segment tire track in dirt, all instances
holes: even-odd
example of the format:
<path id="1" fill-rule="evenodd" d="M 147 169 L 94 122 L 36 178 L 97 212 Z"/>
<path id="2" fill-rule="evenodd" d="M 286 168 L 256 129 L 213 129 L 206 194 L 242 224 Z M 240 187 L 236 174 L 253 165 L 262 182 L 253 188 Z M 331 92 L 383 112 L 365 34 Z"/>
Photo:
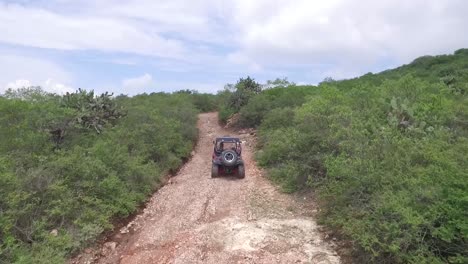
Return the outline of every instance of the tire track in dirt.
<path id="1" fill-rule="evenodd" d="M 122 263 L 126 264 L 149 263 L 325 263 L 340 263 L 340 259 L 334 250 L 334 245 L 324 239 L 314 219 L 315 208 L 304 202 L 299 202 L 290 195 L 282 194 L 263 176 L 263 172 L 257 167 L 253 158 L 254 137 L 248 134 L 231 133 L 219 126 L 216 113 L 200 114 L 198 123 L 199 133 L 199 140 L 192 157 L 171 181 L 152 196 L 143 212 L 100 248 L 86 251 L 71 262 L 76 263 Z M 246 179 L 239 179 L 230 177 L 210 178 L 211 164 L 212 141 L 216 136 L 230 135 L 241 137 L 243 141 L 243 157 L 246 164 Z"/>

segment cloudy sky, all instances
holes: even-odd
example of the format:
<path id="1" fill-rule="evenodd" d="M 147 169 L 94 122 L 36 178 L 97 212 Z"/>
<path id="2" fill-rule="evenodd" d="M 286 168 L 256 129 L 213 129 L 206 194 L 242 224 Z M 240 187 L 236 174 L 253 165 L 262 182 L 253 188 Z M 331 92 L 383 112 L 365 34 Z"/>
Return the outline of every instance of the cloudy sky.
<path id="1" fill-rule="evenodd" d="M 51 91 L 60 93 L 73 90 L 79 87 L 99 91 L 109 91 L 131 95 L 144 92 L 171 91 L 182 89 L 196 89 L 203 92 L 217 92 L 226 83 L 233 83 L 240 77 L 249 75 L 262 82 L 279 77 L 286 77 L 298 83 L 317 83 L 329 76 L 337 79 L 353 77 L 368 72 L 376 72 L 410 62 L 417 56 L 453 53 L 456 49 L 468 47 L 468 0 L 359 0 L 319 0 L 167 0 L 0 0 L 0 92 L 9 87 L 40 85 Z"/>

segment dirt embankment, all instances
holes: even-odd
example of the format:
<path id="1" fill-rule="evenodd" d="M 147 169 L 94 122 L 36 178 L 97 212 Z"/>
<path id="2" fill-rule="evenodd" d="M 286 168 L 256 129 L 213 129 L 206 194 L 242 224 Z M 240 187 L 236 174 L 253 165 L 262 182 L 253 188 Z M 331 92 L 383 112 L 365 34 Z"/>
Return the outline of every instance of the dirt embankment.
<path id="1" fill-rule="evenodd" d="M 216 264 L 233 263 L 340 263 L 340 259 L 334 250 L 334 246 L 324 239 L 314 219 L 315 210 L 309 201 L 299 202 L 288 195 L 280 193 L 262 175 L 262 171 L 257 167 L 253 158 L 253 140 L 251 135 L 229 132 L 218 125 L 216 113 L 200 114 L 198 125 L 200 137 L 192 159 L 186 163 L 174 178 L 165 186 L 152 196 L 143 212 L 98 249 L 89 249 L 72 261 L 78 263 L 212 263 Z M 243 155 L 246 165 L 246 179 L 223 177 L 210 179 L 212 140 L 217 136 L 229 135 L 239 136 L 244 142 Z"/>

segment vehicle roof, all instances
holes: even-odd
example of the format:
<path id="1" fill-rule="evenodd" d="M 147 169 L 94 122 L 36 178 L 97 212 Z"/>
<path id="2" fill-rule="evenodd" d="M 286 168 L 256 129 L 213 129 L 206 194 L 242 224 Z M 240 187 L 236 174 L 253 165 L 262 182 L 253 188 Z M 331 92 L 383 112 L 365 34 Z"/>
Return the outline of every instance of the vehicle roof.
<path id="1" fill-rule="evenodd" d="M 216 141 L 219 142 L 240 142 L 240 139 L 235 137 L 230 137 L 224 136 L 226 137 L 220 137 L 216 138 Z"/>

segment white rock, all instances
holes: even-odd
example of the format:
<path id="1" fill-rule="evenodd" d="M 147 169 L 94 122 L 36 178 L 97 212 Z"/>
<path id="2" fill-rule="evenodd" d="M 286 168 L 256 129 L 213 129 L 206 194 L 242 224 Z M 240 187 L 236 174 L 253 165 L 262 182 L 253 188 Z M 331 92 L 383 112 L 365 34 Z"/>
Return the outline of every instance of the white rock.
<path id="1" fill-rule="evenodd" d="M 117 243 L 115 242 L 106 242 L 105 244 L 104 242 L 104 247 L 111 250 L 112 251 L 114 251 L 116 249 Z"/>
<path id="2" fill-rule="evenodd" d="M 53 236 L 57 236 L 58 234 L 58 230 L 56 229 L 54 229 L 49 233 Z"/>
<path id="3" fill-rule="evenodd" d="M 106 256 L 107 256 L 114 252 L 116 248 L 117 244 L 116 242 L 105 242 L 103 246 L 101 251 L 101 255 Z"/>

